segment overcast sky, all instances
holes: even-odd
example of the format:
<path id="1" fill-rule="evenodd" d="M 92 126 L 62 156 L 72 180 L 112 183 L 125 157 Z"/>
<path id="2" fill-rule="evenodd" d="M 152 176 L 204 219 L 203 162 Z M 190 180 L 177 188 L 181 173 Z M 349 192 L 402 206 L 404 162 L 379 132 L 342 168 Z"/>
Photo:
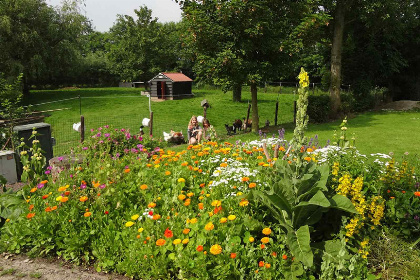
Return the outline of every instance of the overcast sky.
<path id="1" fill-rule="evenodd" d="M 157 17 L 160 22 L 168 22 L 172 21 L 177 22 L 181 19 L 181 11 L 178 4 L 171 0 L 85 0 L 86 6 L 81 7 L 85 14 L 91 21 L 96 30 L 101 32 L 108 31 L 110 27 L 112 27 L 117 18 L 117 14 L 128 15 L 134 16 L 134 9 L 138 9 L 139 7 L 144 5 L 152 10 L 152 17 Z M 45 0 L 49 4 L 55 6 L 61 5 L 62 0 Z"/>

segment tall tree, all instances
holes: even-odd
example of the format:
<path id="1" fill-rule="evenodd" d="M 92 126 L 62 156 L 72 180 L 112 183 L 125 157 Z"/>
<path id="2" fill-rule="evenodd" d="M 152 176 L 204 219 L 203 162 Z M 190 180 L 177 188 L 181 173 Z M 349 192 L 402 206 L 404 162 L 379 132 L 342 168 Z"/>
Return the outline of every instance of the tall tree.
<path id="1" fill-rule="evenodd" d="M 74 66 L 78 53 L 80 39 L 89 28 L 89 21 L 78 12 L 78 1 L 65 1 L 62 7 L 58 10 L 48 6 L 44 0 L 2 0 L 0 4 L 0 66 L 8 76 L 16 76 L 20 73 L 24 73 L 22 78 L 24 93 L 29 93 L 30 85 L 42 82 L 52 81 L 69 72 L 69 68 Z"/>
<path id="2" fill-rule="evenodd" d="M 302 15 L 302 8 L 304 4 L 293 1 L 257 0 L 256 1 L 236 0 L 231 1 L 219 0 L 198 1 L 188 0 L 180 3 L 188 26 L 188 30 L 191 34 L 191 44 L 196 56 L 195 70 L 199 76 L 211 80 L 216 84 L 222 85 L 224 90 L 234 89 L 233 101 L 240 101 L 239 87 L 244 83 L 250 84 L 252 100 L 252 131 L 258 131 L 259 127 L 257 87 L 260 82 L 272 79 L 277 76 L 281 62 L 288 59 L 289 55 L 287 48 L 289 37 L 292 31 L 300 22 Z"/>

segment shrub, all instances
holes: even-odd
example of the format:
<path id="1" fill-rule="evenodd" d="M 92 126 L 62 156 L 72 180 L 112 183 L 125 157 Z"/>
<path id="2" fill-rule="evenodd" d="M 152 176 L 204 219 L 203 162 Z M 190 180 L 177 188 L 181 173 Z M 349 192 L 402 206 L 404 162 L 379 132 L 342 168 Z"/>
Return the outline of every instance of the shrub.
<path id="1" fill-rule="evenodd" d="M 307 113 L 309 117 L 309 121 L 313 123 L 320 123 L 327 122 L 329 118 L 330 108 L 330 98 L 328 94 L 323 93 L 321 94 L 309 95 L 308 100 L 308 106 Z"/>

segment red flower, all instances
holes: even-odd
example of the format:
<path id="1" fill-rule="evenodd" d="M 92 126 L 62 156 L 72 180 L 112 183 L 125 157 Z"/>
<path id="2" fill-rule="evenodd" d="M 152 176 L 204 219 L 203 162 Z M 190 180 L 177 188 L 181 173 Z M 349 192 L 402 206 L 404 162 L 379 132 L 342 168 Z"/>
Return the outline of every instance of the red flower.
<path id="1" fill-rule="evenodd" d="M 222 207 L 220 205 L 219 207 L 215 207 L 213 212 L 215 213 L 213 214 L 216 214 L 221 211 L 222 211 Z"/>
<path id="2" fill-rule="evenodd" d="M 418 192 L 414 192 L 414 195 L 418 197 L 420 197 L 420 191 L 416 191 Z"/>
<path id="3" fill-rule="evenodd" d="M 203 249 L 204 249 L 202 245 L 198 245 L 200 246 L 197 246 L 196 250 L 199 252 L 203 251 Z"/>
<path id="4" fill-rule="evenodd" d="M 235 257 L 236 259 L 237 254 L 235 253 L 231 253 L 230 256 L 230 258 L 234 259 Z"/>
<path id="5" fill-rule="evenodd" d="M 288 256 L 287 258 L 287 255 L 284 254 L 282 257 L 283 260 L 287 260 Z"/>
<path id="6" fill-rule="evenodd" d="M 109 214 L 109 211 L 106 211 L 104 212 L 106 216 L 107 215 Z"/>
<path id="7" fill-rule="evenodd" d="M 153 216 L 153 211 L 149 211 L 148 215 L 149 214 L 151 216 Z"/>
<path id="8" fill-rule="evenodd" d="M 168 227 L 165 231 L 164 236 L 167 238 L 172 238 L 173 237 L 173 233 Z"/>

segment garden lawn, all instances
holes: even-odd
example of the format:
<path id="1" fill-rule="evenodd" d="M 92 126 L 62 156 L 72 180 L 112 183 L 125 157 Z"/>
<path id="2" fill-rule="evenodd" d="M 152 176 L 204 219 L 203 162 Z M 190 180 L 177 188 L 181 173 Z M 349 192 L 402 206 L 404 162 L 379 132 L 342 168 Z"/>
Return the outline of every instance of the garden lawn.
<path id="1" fill-rule="evenodd" d="M 85 117 L 86 129 L 96 128 L 102 125 L 111 124 L 116 127 L 126 127 L 136 134 L 143 118 L 149 117 L 148 98 L 140 95 L 140 89 L 122 88 L 100 88 L 98 89 L 85 89 L 34 91 L 30 97 L 25 100 L 26 104 L 38 104 L 81 96 L 81 111 Z M 398 157 L 407 151 L 414 156 L 420 154 L 420 110 L 404 112 L 393 111 L 367 112 L 348 119 L 348 135 L 350 139 L 353 132 L 356 138 L 356 146 L 363 153 L 386 153 L 393 152 Z M 191 115 L 202 115 L 203 111 L 200 104 L 203 99 L 207 99 L 211 107 L 207 111 L 207 117 L 214 126 L 219 136 L 226 137 L 225 124 L 232 124 L 235 119 L 246 117 L 248 103 L 251 99 L 249 90 L 243 89 L 242 102 L 238 103 L 231 102 L 232 94 L 213 89 L 193 89 L 195 96 L 189 99 L 160 102 L 152 102 L 151 107 L 154 114 L 153 133 L 155 137 L 163 137 L 163 131 L 182 131 L 186 136 L 186 127 Z M 277 133 L 278 129 L 285 128 L 286 132 L 286 139 L 290 139 L 294 129 L 293 122 L 293 102 L 298 97 L 293 93 L 295 88 L 282 88 L 282 94 L 278 94 L 279 89 L 270 87 L 267 92 L 260 88 L 258 96 L 259 102 L 260 127 L 270 136 Z M 72 129 L 72 124 L 80 121 L 80 103 L 78 99 L 64 101 L 34 106 L 33 111 L 69 108 L 65 110 L 52 112 L 50 117 L 46 118 L 46 122 L 52 124 L 53 134 L 57 141 L 56 153 L 63 153 L 78 142 L 79 136 L 77 132 Z M 321 124 L 310 124 L 307 133 L 308 137 L 318 136 L 320 146 L 324 146 L 328 140 L 333 141 L 333 131 L 339 127 L 341 119 L 334 122 Z M 235 136 L 227 139 L 232 142 L 240 139 L 245 140 L 251 140 L 259 138 L 257 134 L 240 132 Z M 278 127 L 273 126 L 274 122 L 275 104 L 279 99 Z M 270 121 L 271 126 L 267 130 L 264 126 L 266 120 Z M 144 132 L 149 132 L 147 127 Z"/>

